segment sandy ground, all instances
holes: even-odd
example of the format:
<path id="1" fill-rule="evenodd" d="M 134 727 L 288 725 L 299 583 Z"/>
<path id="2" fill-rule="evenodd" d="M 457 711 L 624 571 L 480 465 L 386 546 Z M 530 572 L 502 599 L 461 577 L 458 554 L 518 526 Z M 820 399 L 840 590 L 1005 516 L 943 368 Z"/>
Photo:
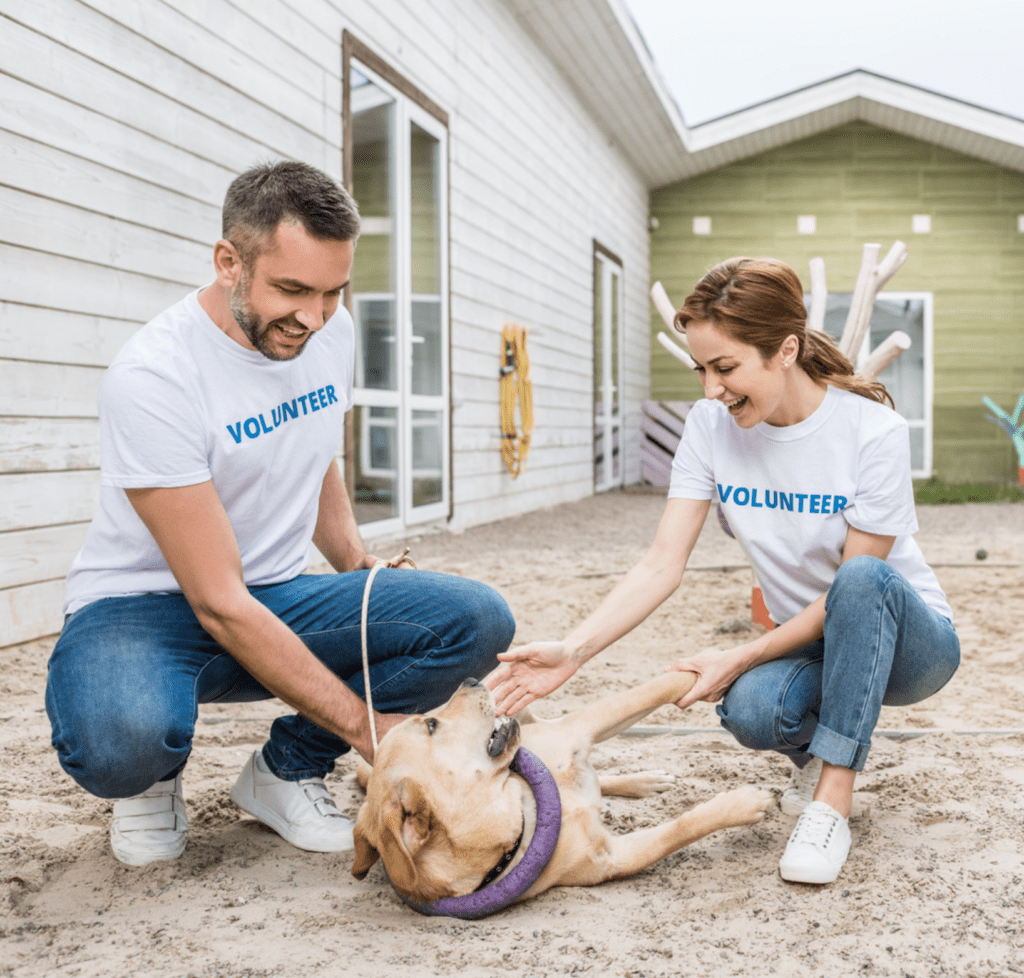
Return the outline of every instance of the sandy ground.
<path id="1" fill-rule="evenodd" d="M 295 849 L 232 806 L 229 786 L 281 707 L 275 702 L 202 708 L 186 784 L 192 832 L 187 850 L 179 861 L 131 870 L 113 861 L 107 839 L 110 803 L 88 796 L 63 774 L 51 749 L 42 696 L 50 640 L 0 650 L 0 880 L 7 895 L 0 912 L 0 974 L 134 976 L 393 975 L 532 976 L 584 973 L 635 978 L 662 976 L 1003 976 L 1024 972 L 1023 718 L 1024 505 L 990 504 L 921 509 L 919 542 L 936 569 L 958 616 L 964 663 L 948 687 L 923 705 L 884 711 L 878 730 L 908 734 L 877 737 L 856 798 L 852 854 L 838 882 L 822 888 L 782 883 L 775 868 L 794 821 L 775 810 L 757 827 L 729 830 L 690 846 L 632 879 L 589 889 L 560 888 L 479 923 L 420 917 L 397 901 L 378 864 L 363 883 L 349 875 L 349 855 L 320 856 Z M 627 490 L 457 534 L 412 540 L 420 566 L 487 580 L 506 596 L 518 621 L 517 641 L 559 637 L 593 607 L 641 554 L 654 533 L 663 502 L 657 494 Z M 715 629 L 749 613 L 751 577 L 735 544 L 710 523 L 702 536 L 681 590 L 645 623 L 549 699 L 538 712 L 554 715 L 651 676 L 682 653 L 744 638 Z M 647 801 L 612 800 L 604 816 L 618 832 L 658 823 L 726 787 L 755 782 L 780 791 L 789 777 L 786 761 L 742 750 L 718 729 L 711 705 L 701 704 L 684 714 L 669 706 L 645 721 L 645 735 L 622 736 L 596 749 L 595 765 L 610 772 L 656 767 L 678 775 L 676 787 Z M 329 782 L 342 808 L 354 815 L 361 800 L 347 760 Z"/>

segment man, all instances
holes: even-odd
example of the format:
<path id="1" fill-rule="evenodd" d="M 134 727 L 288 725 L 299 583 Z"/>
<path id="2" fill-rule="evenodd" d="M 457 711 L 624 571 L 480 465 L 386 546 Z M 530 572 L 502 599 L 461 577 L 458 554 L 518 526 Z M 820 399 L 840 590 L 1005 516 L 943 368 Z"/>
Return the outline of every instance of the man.
<path id="1" fill-rule="evenodd" d="M 354 333 L 351 317 L 338 302 L 351 272 L 359 220 L 354 202 L 336 182 L 309 165 L 288 162 L 252 168 L 232 182 L 223 205 L 223 238 L 214 246 L 214 283 L 189 295 L 141 329 L 115 358 L 100 388 L 102 502 L 68 578 L 65 625 L 51 658 L 46 702 L 61 765 L 81 786 L 97 796 L 116 799 L 110 840 L 116 858 L 133 866 L 181 855 L 188 835 L 181 774 L 190 752 L 198 702 L 246 701 L 277 696 L 298 712 L 274 721 L 268 742 L 248 761 L 231 793 L 237 804 L 302 849 L 339 852 L 352 846 L 352 823 L 338 812 L 322 780 L 351 746 L 372 761 L 368 711 L 363 699 L 360 612 L 367 570 L 379 561 L 365 551 L 334 456 L 352 400 Z M 504 600 L 483 584 L 429 572 L 382 569 L 372 587 L 368 634 L 378 737 L 403 717 L 442 703 L 465 677 L 490 672 L 515 627 Z M 311 541 L 339 574 L 305 575 Z"/>

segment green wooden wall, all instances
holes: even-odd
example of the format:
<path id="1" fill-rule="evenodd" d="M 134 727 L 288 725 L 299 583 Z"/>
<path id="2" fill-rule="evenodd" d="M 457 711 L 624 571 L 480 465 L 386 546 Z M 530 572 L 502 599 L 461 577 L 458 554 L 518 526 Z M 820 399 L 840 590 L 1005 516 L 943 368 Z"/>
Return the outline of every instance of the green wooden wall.
<path id="1" fill-rule="evenodd" d="M 1016 481 L 1017 463 L 1009 438 L 984 418 L 983 394 L 1011 411 L 1024 388 L 1024 234 L 1018 232 L 1018 215 L 1024 215 L 1024 175 L 862 122 L 856 122 L 651 192 L 651 214 L 660 224 L 651 234 L 651 281 L 661 280 L 676 307 L 710 265 L 733 255 L 774 256 L 792 264 L 809 292 L 808 260 L 819 255 L 825 259 L 829 292 L 852 292 L 864 242 L 880 242 L 883 255 L 897 238 L 907 243 L 911 257 L 888 286 L 892 290 L 934 293 L 934 475 L 947 481 Z M 653 340 L 664 325 L 651 307 L 652 398 L 691 399 L 701 396 L 699 382 Z M 931 234 L 912 234 L 911 217 L 929 213 L 933 225 Z M 797 234 L 797 215 L 817 217 L 816 235 Z M 693 235 L 692 220 L 696 215 L 712 218 L 711 236 Z"/>

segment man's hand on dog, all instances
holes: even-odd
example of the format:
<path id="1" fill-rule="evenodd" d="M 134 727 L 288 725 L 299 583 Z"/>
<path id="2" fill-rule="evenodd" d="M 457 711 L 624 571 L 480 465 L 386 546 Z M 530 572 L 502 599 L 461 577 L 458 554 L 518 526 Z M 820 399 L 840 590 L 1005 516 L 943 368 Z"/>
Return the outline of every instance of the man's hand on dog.
<path id="1" fill-rule="evenodd" d="M 485 685 L 494 693 L 496 712 L 500 715 L 513 716 L 536 700 L 547 695 L 560 686 L 576 672 L 579 667 L 571 658 L 563 642 L 533 642 L 507 651 L 498 655 L 501 665 L 484 680 Z"/>
<path id="2" fill-rule="evenodd" d="M 368 717 L 359 733 L 347 738 L 350 746 L 358 752 L 371 766 L 374 761 L 374 752 Z M 403 714 L 387 714 L 374 711 L 375 724 L 378 742 L 382 741 L 390 729 L 407 719 L 409 715 Z"/>
<path id="3" fill-rule="evenodd" d="M 749 667 L 741 647 L 727 650 L 708 648 L 703 650 L 693 657 L 681 659 L 667 666 L 665 671 L 679 671 L 696 673 L 699 678 L 688 693 L 675 704 L 682 710 L 699 701 L 716 702 L 722 699 L 731 686 Z"/>

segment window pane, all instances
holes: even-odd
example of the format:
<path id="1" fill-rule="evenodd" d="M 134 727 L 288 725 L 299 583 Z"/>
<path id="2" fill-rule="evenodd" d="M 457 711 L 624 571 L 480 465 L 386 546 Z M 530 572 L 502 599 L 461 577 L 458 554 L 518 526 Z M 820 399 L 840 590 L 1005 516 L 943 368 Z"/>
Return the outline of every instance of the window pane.
<path id="1" fill-rule="evenodd" d="M 355 253 L 352 276 L 356 325 L 357 363 L 355 386 L 397 390 L 396 308 L 394 300 L 394 215 L 393 118 L 395 107 L 393 99 L 356 70 L 352 68 L 351 89 L 353 147 L 353 192 L 360 209 L 362 228 Z"/>
<path id="2" fill-rule="evenodd" d="M 910 443 L 911 469 L 914 472 L 919 472 L 924 470 L 925 459 L 924 450 L 924 437 L 925 433 L 923 427 L 911 425 L 909 432 Z"/>
<path id="3" fill-rule="evenodd" d="M 416 294 L 439 295 L 441 288 L 441 234 L 439 189 L 440 145 L 437 139 L 412 122 L 410 132 L 411 196 L 411 234 L 412 290 Z"/>
<path id="4" fill-rule="evenodd" d="M 398 515 L 399 496 L 398 483 L 399 447 L 396 408 L 374 407 L 355 405 L 354 409 L 355 453 L 355 515 L 359 524 L 377 521 Z"/>
<path id="5" fill-rule="evenodd" d="M 435 395 L 442 395 L 442 352 L 441 306 L 440 299 L 414 299 L 412 303 L 412 359 L 412 390 L 414 394 Z"/>
<path id="6" fill-rule="evenodd" d="M 910 349 L 904 352 L 876 378 L 885 385 L 894 399 L 896 410 L 907 420 L 922 420 L 924 415 L 924 303 L 921 299 L 889 300 L 880 297 L 875 303 L 870 325 L 870 340 L 872 350 L 885 340 L 893 331 L 900 330 L 908 334 L 912 342 Z M 920 464 L 915 463 L 915 469 L 920 468 Z"/>
<path id="7" fill-rule="evenodd" d="M 443 495 L 443 472 L 442 468 L 443 456 L 443 411 L 433 411 L 413 410 L 412 415 L 412 446 L 413 506 L 421 506 L 442 501 Z"/>
<path id="8" fill-rule="evenodd" d="M 396 346 L 394 301 L 388 298 L 370 299 L 357 294 L 354 307 L 356 332 L 355 386 L 383 390 L 397 390 L 398 382 L 396 367 Z"/>

